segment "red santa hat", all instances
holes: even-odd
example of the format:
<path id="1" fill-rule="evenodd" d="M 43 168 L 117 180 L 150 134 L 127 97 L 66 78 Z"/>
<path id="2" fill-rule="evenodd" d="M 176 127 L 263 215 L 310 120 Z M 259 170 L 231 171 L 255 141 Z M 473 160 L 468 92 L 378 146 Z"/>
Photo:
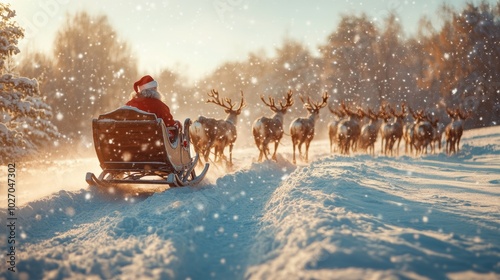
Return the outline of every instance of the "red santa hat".
<path id="1" fill-rule="evenodd" d="M 142 90 L 158 87 L 158 83 L 149 75 L 146 75 L 136 82 L 134 84 L 134 91 L 137 93 L 141 92 Z"/>

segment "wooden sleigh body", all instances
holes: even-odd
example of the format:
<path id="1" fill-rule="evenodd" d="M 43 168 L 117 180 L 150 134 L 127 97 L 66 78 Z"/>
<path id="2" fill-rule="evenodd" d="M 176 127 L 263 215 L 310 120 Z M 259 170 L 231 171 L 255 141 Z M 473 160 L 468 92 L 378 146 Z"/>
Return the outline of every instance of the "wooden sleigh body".
<path id="1" fill-rule="evenodd" d="M 170 139 L 168 130 L 177 130 L 173 128 L 167 128 L 164 124 L 162 119 L 157 118 L 155 114 L 145 112 L 131 106 L 124 106 L 114 111 L 101 115 L 92 121 L 93 139 L 96 152 L 102 171 L 100 175 L 96 176 L 89 171 L 86 175 L 86 180 L 89 185 L 101 187 L 111 187 L 121 184 L 154 184 L 169 185 L 170 187 L 187 186 L 198 184 L 205 176 L 210 165 L 206 163 L 200 174 L 196 175 L 195 170 L 199 155 L 191 156 L 190 150 L 189 127 L 191 122 L 188 118 L 184 123 L 183 132 L 176 135 L 174 139 Z"/>

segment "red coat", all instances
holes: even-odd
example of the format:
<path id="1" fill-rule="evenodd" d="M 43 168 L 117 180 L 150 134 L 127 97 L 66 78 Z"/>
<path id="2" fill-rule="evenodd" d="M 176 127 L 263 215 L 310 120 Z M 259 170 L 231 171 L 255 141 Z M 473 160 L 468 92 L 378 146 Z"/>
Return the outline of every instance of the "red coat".
<path id="1" fill-rule="evenodd" d="M 156 114 L 157 118 L 162 118 L 166 126 L 176 126 L 176 122 L 171 115 L 169 107 L 159 99 L 153 98 L 139 97 L 135 97 L 126 103 L 126 105 L 134 107 L 147 112 Z"/>

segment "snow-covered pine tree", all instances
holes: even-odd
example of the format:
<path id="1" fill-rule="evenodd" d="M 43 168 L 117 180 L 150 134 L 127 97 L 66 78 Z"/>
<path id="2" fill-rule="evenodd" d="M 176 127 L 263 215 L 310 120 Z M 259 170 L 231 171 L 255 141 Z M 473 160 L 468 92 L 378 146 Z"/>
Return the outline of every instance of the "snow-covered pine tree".
<path id="1" fill-rule="evenodd" d="M 23 29 L 16 24 L 13 20 L 15 16 L 15 11 L 7 4 L 0 3 L 0 164 L 36 153 L 40 148 L 48 143 L 54 143 L 61 136 L 58 131 L 56 126 L 52 124 L 51 120 L 52 116 L 52 109 L 44 101 L 44 99 L 39 90 L 39 86 L 37 80 L 19 76 L 11 73 L 12 69 L 10 64 L 12 56 L 17 54 L 21 51 L 17 48 L 18 40 L 24 37 Z"/>

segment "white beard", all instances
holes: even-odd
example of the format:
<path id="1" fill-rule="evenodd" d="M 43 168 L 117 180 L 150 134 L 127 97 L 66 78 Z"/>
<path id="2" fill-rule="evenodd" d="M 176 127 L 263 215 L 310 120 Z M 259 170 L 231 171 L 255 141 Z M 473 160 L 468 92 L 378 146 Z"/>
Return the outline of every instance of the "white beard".
<path id="1" fill-rule="evenodd" d="M 137 94 L 134 93 L 136 92 L 132 92 L 131 97 L 138 96 L 136 97 L 154 98 L 160 100 L 161 100 L 161 96 L 159 92 L 157 90 L 151 89 L 146 89 Z"/>

